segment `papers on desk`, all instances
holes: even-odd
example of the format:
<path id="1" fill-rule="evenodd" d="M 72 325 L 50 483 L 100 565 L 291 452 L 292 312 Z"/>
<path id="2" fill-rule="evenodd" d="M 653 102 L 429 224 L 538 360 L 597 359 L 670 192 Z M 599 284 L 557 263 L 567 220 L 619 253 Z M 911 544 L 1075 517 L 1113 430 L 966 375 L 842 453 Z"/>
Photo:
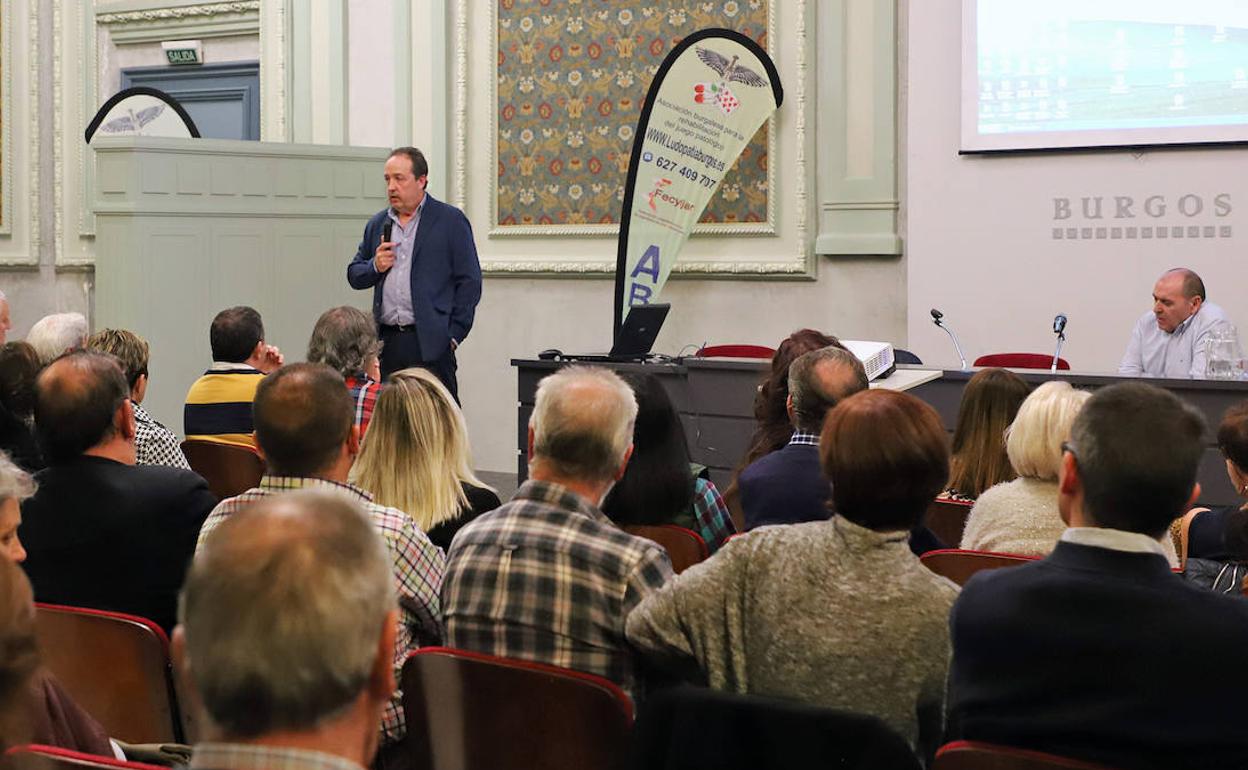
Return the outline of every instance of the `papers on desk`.
<path id="1" fill-rule="evenodd" d="M 898 368 L 885 379 L 878 379 L 870 384 L 871 389 L 884 389 L 900 391 L 905 391 L 941 377 L 943 372 L 938 369 L 904 369 Z"/>

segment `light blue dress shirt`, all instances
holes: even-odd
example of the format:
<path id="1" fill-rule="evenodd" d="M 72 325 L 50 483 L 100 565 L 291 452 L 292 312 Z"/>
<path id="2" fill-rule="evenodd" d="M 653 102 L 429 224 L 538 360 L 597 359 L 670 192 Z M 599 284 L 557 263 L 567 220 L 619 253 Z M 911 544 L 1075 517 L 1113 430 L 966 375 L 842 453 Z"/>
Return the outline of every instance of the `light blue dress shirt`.
<path id="1" fill-rule="evenodd" d="M 1130 341 L 1119 367 L 1119 374 L 1166 378 L 1206 378 L 1206 360 L 1205 343 L 1213 330 L 1231 325 L 1223 309 L 1210 302 L 1203 302 L 1198 311 L 1169 333 L 1163 331 L 1158 327 L 1155 315 L 1149 310 L 1134 325 Z"/>
<path id="2" fill-rule="evenodd" d="M 401 326 L 414 324 L 415 320 L 411 290 L 411 276 L 413 249 L 425 200 L 424 196 L 406 227 L 401 225 L 397 214 L 392 208 L 389 212 L 389 217 L 394 224 L 390 240 L 396 244 L 394 249 L 395 261 L 382 287 L 382 300 L 381 323 L 385 325 Z"/>

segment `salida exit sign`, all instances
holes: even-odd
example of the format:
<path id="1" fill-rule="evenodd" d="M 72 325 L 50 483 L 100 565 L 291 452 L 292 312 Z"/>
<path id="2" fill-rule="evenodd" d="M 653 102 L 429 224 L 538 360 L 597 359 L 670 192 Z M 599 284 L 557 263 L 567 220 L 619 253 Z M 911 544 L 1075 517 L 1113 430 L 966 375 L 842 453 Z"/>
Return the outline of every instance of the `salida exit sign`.
<path id="1" fill-rule="evenodd" d="M 162 48 L 170 65 L 191 65 L 203 63 L 203 51 L 202 40 L 181 40 L 179 41 L 168 41 L 162 42 Z"/>

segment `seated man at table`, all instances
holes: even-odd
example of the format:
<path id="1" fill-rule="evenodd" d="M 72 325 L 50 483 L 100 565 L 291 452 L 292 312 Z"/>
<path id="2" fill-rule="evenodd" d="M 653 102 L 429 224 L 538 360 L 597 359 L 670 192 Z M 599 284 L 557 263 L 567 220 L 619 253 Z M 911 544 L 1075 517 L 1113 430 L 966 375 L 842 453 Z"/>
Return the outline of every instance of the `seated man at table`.
<path id="1" fill-rule="evenodd" d="M 1186 268 L 1174 268 L 1163 274 L 1153 288 L 1153 307 L 1136 322 L 1126 351 L 1119 367 L 1119 374 L 1164 378 L 1204 378 L 1206 374 L 1206 342 L 1214 331 L 1230 328 L 1230 321 L 1220 306 L 1207 301 L 1204 283 L 1196 273 Z"/>
<path id="2" fill-rule="evenodd" d="M 825 415 L 838 402 L 868 388 L 869 384 L 862 362 L 849 351 L 833 347 L 825 347 L 799 356 L 789 367 L 789 391 L 787 409 L 794 431 L 788 445 L 757 460 L 742 471 L 738 482 L 746 530 L 769 524 L 787 524 L 828 519 L 831 514 L 826 504 L 831 489 L 820 467 L 818 442 Z"/>
<path id="3" fill-rule="evenodd" d="M 1169 525 L 1200 493 L 1196 472 L 1205 449 L 1203 417 L 1171 393 L 1142 383 L 1123 383 L 1096 391 L 1076 418 L 1063 454 L 1059 480 L 1059 510 L 1069 526 L 1050 556 L 1030 564 L 976 574 L 965 586 L 949 617 L 953 650 L 949 685 L 947 738 L 985 741 L 1054 753 L 1119 768 L 1180 768 L 1244 767 L 1248 762 L 1248 669 L 1242 662 L 1248 643 L 1248 601 L 1202 589 L 1172 573 L 1159 540 L 1168 537 Z M 1209 708 L 1190 708 L 1195 699 Z"/>

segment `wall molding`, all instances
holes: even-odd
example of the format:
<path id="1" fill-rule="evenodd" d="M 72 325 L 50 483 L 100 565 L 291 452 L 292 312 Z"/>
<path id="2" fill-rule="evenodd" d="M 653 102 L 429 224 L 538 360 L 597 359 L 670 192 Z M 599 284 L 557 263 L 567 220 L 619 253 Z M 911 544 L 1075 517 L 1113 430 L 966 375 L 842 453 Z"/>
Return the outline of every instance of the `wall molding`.
<path id="1" fill-rule="evenodd" d="M 903 252 L 899 226 L 897 70 L 897 0 L 824 0 L 819 6 L 819 50 L 817 86 L 819 110 L 818 139 L 818 220 L 815 253 L 828 256 L 899 255 Z"/>
<path id="2" fill-rule="evenodd" d="M 290 57 L 290 0 L 269 0 L 263 4 L 259 30 L 260 40 L 260 85 L 262 101 L 261 118 L 261 140 L 268 142 L 289 142 L 291 138 L 287 117 L 290 112 L 290 77 L 287 67 Z"/>
<path id="3" fill-rule="evenodd" d="M 34 266 L 39 264 L 39 201 L 40 189 L 38 81 L 37 67 L 22 66 L 20 70 L 14 68 L 15 52 L 21 52 L 21 62 L 39 62 L 39 23 L 38 0 L 17 0 L 3 4 L 0 35 L 0 131 L 0 145 L 4 166 L 0 174 L 0 255 L 0 267 Z M 20 24 L 19 12 L 25 12 L 25 24 Z"/>
<path id="4" fill-rule="evenodd" d="M 259 34 L 261 4 L 260 0 L 242 0 L 238 2 L 221 2 L 114 12 L 99 9 L 95 15 L 96 24 L 108 29 L 111 39 L 119 45 L 155 42 L 177 38 L 204 38 Z"/>

